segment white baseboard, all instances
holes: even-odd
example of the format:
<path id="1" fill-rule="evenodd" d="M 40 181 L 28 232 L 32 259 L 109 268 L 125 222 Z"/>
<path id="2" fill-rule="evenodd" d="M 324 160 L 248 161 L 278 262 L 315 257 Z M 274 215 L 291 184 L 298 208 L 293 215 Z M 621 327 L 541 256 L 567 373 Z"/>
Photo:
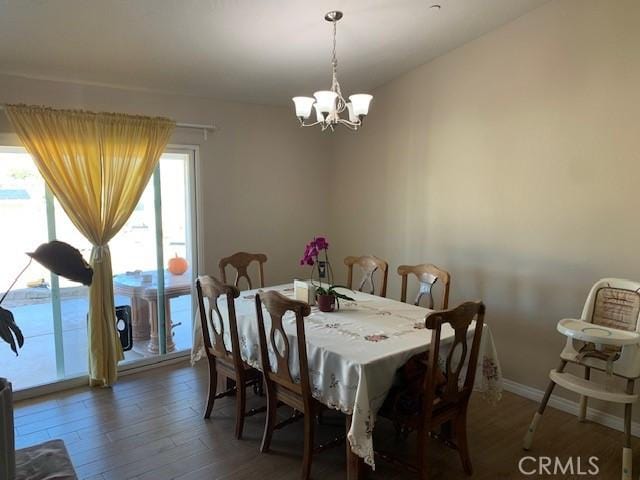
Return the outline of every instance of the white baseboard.
<path id="1" fill-rule="evenodd" d="M 619 431 L 624 431 L 624 423 L 623 418 L 589 407 L 587 408 L 587 419 Z M 544 391 L 507 379 L 503 379 L 503 388 L 505 390 L 528 399 L 540 402 L 544 395 Z M 578 415 L 579 409 L 579 403 L 552 394 L 548 403 L 548 406 L 573 415 Z M 632 435 L 636 437 L 640 437 L 640 423 L 633 421 L 631 428 Z M 534 411 L 532 410 L 531 414 L 533 418 Z"/>

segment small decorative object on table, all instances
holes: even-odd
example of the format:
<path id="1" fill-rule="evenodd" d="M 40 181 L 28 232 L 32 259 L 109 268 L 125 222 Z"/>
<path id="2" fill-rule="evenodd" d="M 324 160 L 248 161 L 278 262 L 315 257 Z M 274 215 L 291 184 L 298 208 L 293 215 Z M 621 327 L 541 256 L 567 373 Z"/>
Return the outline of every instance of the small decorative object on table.
<path id="1" fill-rule="evenodd" d="M 311 283 L 314 288 L 319 310 L 325 312 L 330 312 L 339 307 L 339 299 L 349 300 L 353 301 L 354 299 L 344 294 L 338 292 L 336 288 L 347 288 L 333 284 L 333 275 L 327 252 L 329 247 L 326 237 L 314 237 L 314 239 L 306 245 L 304 253 L 300 261 L 301 266 L 307 265 L 312 266 Z M 318 283 L 316 284 L 314 280 L 314 272 L 318 272 Z M 324 251 L 324 260 L 320 259 Z"/>
<path id="2" fill-rule="evenodd" d="M 186 259 L 181 257 L 175 252 L 175 256 L 168 261 L 168 271 L 172 274 L 178 276 L 184 274 L 188 269 L 189 265 Z"/>
<path id="3" fill-rule="evenodd" d="M 294 279 L 294 297 L 296 300 L 303 301 L 307 303 L 311 306 L 316 305 L 315 298 L 315 292 L 309 281 L 297 280 Z"/>

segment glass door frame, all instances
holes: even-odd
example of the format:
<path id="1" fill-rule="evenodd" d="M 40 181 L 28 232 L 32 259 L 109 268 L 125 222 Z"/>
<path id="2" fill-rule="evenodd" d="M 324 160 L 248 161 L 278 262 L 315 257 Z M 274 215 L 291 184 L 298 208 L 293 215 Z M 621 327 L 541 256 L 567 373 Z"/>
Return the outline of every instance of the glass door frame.
<path id="1" fill-rule="evenodd" d="M 176 144 L 168 144 L 163 153 L 188 154 L 187 169 L 187 196 L 188 210 L 186 234 L 191 254 L 192 272 L 191 300 L 192 312 L 196 311 L 197 301 L 195 293 L 195 281 L 202 264 L 202 260 L 199 254 L 203 246 L 202 220 L 197 213 L 201 210 L 202 195 L 199 183 L 200 154 L 198 145 Z M 30 387 L 14 392 L 15 400 L 24 399 L 86 384 L 87 373 L 64 376 L 64 343 L 63 339 L 61 305 L 58 276 L 51 273 L 53 321 L 57 379 L 47 383 Z M 169 361 L 177 361 L 190 355 L 190 349 L 168 353 L 164 352 L 166 345 L 163 341 L 161 352 L 156 356 L 123 362 L 118 365 L 118 373 L 124 373 L 133 369 L 150 368 L 156 364 Z M 56 234 L 55 221 L 54 198 L 45 182 L 45 196 L 47 215 L 47 230 L 49 240 L 55 239 Z M 15 136 L 0 135 L 0 150 L 7 152 L 26 153 L 25 148 L 17 141 Z M 154 183 L 154 194 L 156 198 L 156 205 L 161 204 L 161 189 L 158 189 L 160 178 L 158 165 L 150 181 Z M 166 339 L 166 330 L 164 321 L 160 322 L 161 312 L 164 318 L 165 302 L 161 300 L 158 304 L 158 332 Z M 159 269 L 164 270 L 166 260 L 163 254 L 162 237 L 160 237 L 157 257 Z M 162 209 L 155 209 L 156 220 L 160 220 L 160 234 L 161 230 Z M 160 296 L 161 290 L 159 285 L 158 291 Z"/>
<path id="2" fill-rule="evenodd" d="M 198 254 L 201 243 L 200 228 L 200 219 L 197 213 L 200 200 L 197 178 L 199 167 L 199 147 L 195 145 L 183 145 L 169 144 L 162 153 L 187 154 L 189 158 L 187 168 L 187 195 L 188 212 L 187 219 L 188 224 L 186 229 L 188 250 L 191 252 L 190 259 L 192 265 L 191 272 L 191 310 L 193 314 L 196 310 L 197 302 L 195 291 L 195 281 L 198 275 L 200 258 Z M 190 354 L 190 350 L 184 350 L 170 353 L 166 352 L 166 307 L 164 287 L 164 275 L 158 275 L 157 296 L 157 325 L 159 354 L 154 357 L 130 361 L 118 367 L 120 371 L 144 365 L 161 362 L 165 359 L 183 357 Z M 164 271 L 167 260 L 163 252 L 162 208 L 160 164 L 157 165 L 151 180 L 154 185 L 154 189 L 156 236 L 156 254 L 157 272 Z"/>

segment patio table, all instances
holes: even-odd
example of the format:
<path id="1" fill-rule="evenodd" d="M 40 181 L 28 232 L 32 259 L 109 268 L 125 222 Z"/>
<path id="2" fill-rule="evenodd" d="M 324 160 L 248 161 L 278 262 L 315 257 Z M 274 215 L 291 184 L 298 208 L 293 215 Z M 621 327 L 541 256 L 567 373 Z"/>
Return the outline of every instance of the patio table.
<path id="1" fill-rule="evenodd" d="M 133 336 L 134 341 L 149 338 L 147 349 L 150 353 L 155 354 L 159 353 L 158 326 L 157 279 L 157 271 L 139 271 L 116 275 L 113 280 L 115 294 L 127 296 L 131 299 Z M 191 269 L 180 275 L 174 275 L 164 270 L 164 291 L 166 338 L 166 353 L 171 352 L 176 349 L 172 334 L 172 325 L 170 303 L 170 299 L 191 294 L 192 284 Z"/>

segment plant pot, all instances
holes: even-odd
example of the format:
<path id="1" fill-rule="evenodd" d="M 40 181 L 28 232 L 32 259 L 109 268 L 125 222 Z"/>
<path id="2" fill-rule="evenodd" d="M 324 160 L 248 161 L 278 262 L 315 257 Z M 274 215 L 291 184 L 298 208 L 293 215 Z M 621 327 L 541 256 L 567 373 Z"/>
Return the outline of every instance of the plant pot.
<path id="1" fill-rule="evenodd" d="M 12 391 L 11 383 L 6 379 L 0 377 L 0 478 L 5 479 L 11 479 L 15 478 L 15 452 Z"/>
<path id="2" fill-rule="evenodd" d="M 318 305 L 319 310 L 323 312 L 330 312 L 334 311 L 335 305 L 335 297 L 332 295 L 317 295 L 317 299 Z"/>

